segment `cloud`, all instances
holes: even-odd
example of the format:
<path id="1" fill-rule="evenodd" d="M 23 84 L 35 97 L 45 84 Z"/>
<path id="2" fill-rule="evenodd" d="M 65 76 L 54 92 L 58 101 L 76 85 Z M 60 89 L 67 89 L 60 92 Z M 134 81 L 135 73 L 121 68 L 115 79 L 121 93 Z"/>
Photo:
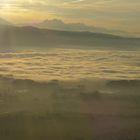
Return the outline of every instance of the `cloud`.
<path id="1" fill-rule="evenodd" d="M 72 1 L 64 3 L 67 4 L 75 4 L 80 3 L 86 1 L 84 0 L 74 0 Z"/>
<path id="2" fill-rule="evenodd" d="M 39 13 L 36 15 L 43 15 L 45 20 L 48 17 L 55 18 L 59 18 L 64 20 L 71 21 L 79 22 L 90 24 L 95 24 L 96 26 L 100 26 L 104 27 L 107 26 L 107 28 L 118 29 L 125 30 L 131 32 L 135 32 L 139 30 L 140 18 L 139 20 L 140 8 L 140 1 L 138 0 L 107 0 L 19 0 L 2 0 L 4 1 L 0 1 L 0 16 L 13 16 L 20 17 L 19 13 L 20 11 L 20 14 L 25 16 L 24 20 L 25 18 L 26 20 L 26 15 L 28 18 L 28 14 L 32 13 L 31 15 L 35 15 L 35 13 Z M 32 16 L 31 20 L 35 18 L 35 16 Z"/>

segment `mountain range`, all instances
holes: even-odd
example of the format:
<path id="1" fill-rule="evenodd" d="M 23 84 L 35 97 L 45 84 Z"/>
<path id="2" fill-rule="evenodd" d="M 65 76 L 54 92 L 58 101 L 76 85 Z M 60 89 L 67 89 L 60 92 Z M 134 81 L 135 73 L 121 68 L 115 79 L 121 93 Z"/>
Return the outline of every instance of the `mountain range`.
<path id="1" fill-rule="evenodd" d="M 82 23 L 66 23 L 63 21 L 59 19 L 54 19 L 50 20 L 46 19 L 48 20 L 43 20 L 45 21 L 32 25 L 39 28 L 55 29 L 56 30 L 71 31 L 87 31 L 99 33 L 113 34 L 117 35 L 126 36 L 130 36 L 129 33 L 128 33 L 124 31 L 117 30 L 102 28 L 86 25 Z"/>
<path id="2" fill-rule="evenodd" d="M 85 31 L 65 31 L 50 29 L 41 28 L 30 26 L 15 26 L 11 24 L 7 24 L 7 23 L 1 20 L 0 21 L 0 48 L 1 50 L 18 49 L 30 49 L 35 48 L 39 49 L 43 48 L 60 47 L 74 48 L 81 47 L 88 48 L 86 47 L 95 48 L 101 48 L 122 49 L 126 49 L 124 50 L 131 49 L 140 49 L 140 38 L 121 37 L 121 36 L 114 35 L 102 33 L 96 33 Z"/>

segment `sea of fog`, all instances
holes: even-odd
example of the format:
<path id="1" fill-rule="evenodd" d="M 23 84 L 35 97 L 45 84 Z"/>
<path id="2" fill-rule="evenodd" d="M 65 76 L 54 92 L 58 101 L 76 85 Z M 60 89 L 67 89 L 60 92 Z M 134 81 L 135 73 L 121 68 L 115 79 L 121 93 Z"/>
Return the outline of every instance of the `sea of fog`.
<path id="1" fill-rule="evenodd" d="M 49 49 L 45 51 L 36 51 L 38 50 L 30 51 L 23 51 L 0 53 L 0 140 L 40 140 L 44 139 L 53 140 L 140 140 L 140 62 L 140 51 L 95 50 L 89 49 L 56 49 Z"/>
<path id="2" fill-rule="evenodd" d="M 73 80 L 98 78 L 109 79 L 126 79 L 124 80 L 140 79 L 140 52 L 138 51 L 126 51 L 110 50 L 112 51 L 106 50 L 95 50 L 89 49 L 91 50 L 79 49 L 49 49 L 46 51 L 24 51 L 16 52 L 0 53 L 0 75 L 8 77 L 11 77 L 21 79 L 28 79 L 40 81 L 57 80 Z"/>

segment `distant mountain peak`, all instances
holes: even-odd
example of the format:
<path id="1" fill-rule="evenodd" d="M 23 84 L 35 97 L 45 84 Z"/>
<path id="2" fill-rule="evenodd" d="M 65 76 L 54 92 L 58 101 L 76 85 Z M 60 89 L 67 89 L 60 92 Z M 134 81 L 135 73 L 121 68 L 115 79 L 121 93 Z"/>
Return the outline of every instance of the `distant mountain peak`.
<path id="1" fill-rule="evenodd" d="M 47 19 L 43 21 L 44 22 L 39 23 L 36 25 L 34 26 L 42 28 L 47 28 L 59 30 L 74 31 L 89 31 L 88 28 L 91 27 L 81 23 L 66 23 L 62 20 L 58 19 L 53 19 L 51 20 Z"/>
<path id="2" fill-rule="evenodd" d="M 85 23 L 65 23 L 63 20 L 59 19 L 50 19 L 52 20 L 47 19 L 43 21 L 34 25 L 35 27 L 42 28 L 50 29 L 67 31 L 85 31 L 83 32 L 87 31 L 97 33 L 101 33 L 110 34 L 122 36 L 127 36 L 127 37 L 131 36 L 130 34 L 124 31 L 109 29 L 104 28 L 100 27 L 93 26 L 84 24 Z"/>
<path id="3" fill-rule="evenodd" d="M 57 23 L 63 23 L 63 24 L 65 23 L 61 20 L 59 19 L 55 19 L 49 20 L 47 19 L 42 22 L 43 23 L 49 22 L 52 23 L 56 22 Z"/>

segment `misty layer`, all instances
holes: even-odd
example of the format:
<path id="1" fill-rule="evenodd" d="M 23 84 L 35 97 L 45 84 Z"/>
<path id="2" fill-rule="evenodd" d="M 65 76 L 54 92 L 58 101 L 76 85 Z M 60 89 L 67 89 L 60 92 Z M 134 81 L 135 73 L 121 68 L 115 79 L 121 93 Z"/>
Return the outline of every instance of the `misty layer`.
<path id="1" fill-rule="evenodd" d="M 23 140 L 25 139 L 30 140 L 49 139 L 54 140 L 58 139 L 65 140 L 65 139 L 69 140 L 73 139 L 74 140 L 80 139 L 83 140 L 87 139 L 88 140 L 109 140 L 122 140 L 122 138 L 128 140 L 134 139 L 139 140 L 140 136 L 139 134 L 140 126 L 140 102 L 139 104 L 140 96 L 140 80 L 106 80 L 100 79 L 88 80 L 68 81 L 64 81 L 52 80 L 45 82 L 38 82 L 30 80 L 25 80 L 10 78 L 2 77 L 1 75 L 0 80 L 0 135 L 3 140 L 11 139 L 12 140 Z"/>
<path id="2" fill-rule="evenodd" d="M 33 51 L 13 53 L 0 53 L 0 74 L 5 76 L 17 78 L 37 80 L 37 81 L 58 80 L 71 80 L 99 78 L 108 79 L 125 79 L 129 80 L 134 79 L 139 79 L 140 77 L 140 53 L 136 51 L 102 51 L 74 49 L 48 49 L 48 51 L 42 52 L 38 51 L 34 52 Z"/>

